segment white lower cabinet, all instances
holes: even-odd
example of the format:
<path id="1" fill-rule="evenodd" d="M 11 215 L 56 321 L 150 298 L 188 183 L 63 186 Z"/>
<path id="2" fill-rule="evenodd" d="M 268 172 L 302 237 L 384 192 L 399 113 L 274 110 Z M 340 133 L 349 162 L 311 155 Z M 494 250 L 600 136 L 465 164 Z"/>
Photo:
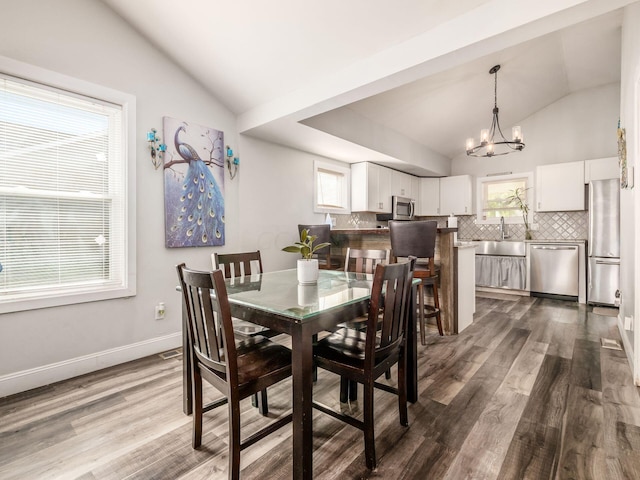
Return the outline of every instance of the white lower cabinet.
<path id="1" fill-rule="evenodd" d="M 472 324 L 475 311 L 475 247 L 460 248 L 456 247 L 454 252 L 457 257 L 457 281 L 458 281 L 456 294 L 457 296 L 457 328 L 454 332 L 459 333 Z"/>

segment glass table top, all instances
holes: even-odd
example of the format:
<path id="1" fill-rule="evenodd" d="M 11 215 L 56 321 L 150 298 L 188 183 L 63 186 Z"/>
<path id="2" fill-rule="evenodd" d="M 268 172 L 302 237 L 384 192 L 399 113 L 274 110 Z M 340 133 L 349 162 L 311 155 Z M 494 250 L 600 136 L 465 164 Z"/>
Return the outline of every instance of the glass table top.
<path id="1" fill-rule="evenodd" d="M 303 320 L 336 307 L 340 307 L 368 299 L 373 281 L 373 275 L 327 270 L 320 270 L 317 285 L 298 285 L 296 269 L 291 269 L 242 277 L 238 277 L 225 280 L 230 302 L 236 304 L 259 309 L 297 320 Z"/>

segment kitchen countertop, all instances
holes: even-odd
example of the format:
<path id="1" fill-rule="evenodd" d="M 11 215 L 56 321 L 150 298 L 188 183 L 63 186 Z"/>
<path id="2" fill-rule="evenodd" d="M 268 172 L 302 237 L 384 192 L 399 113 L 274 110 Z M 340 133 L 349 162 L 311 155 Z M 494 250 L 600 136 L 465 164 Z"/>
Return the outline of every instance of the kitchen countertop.
<path id="1" fill-rule="evenodd" d="M 365 228 L 335 228 L 331 229 L 331 234 L 356 235 L 389 235 L 389 227 L 375 228 L 367 227 Z M 456 228 L 438 228 L 437 231 L 439 233 L 447 233 L 456 232 L 459 230 Z"/>
<path id="2" fill-rule="evenodd" d="M 495 239 L 475 239 L 471 240 L 465 239 L 459 239 L 458 242 L 462 242 L 466 245 L 471 244 L 475 242 L 490 241 L 503 241 L 507 242 L 514 241 L 529 243 L 564 243 L 571 244 L 582 243 L 586 243 L 586 239 L 575 239 L 571 240 L 565 239 L 534 239 L 532 240 L 514 239 L 499 240 Z"/>

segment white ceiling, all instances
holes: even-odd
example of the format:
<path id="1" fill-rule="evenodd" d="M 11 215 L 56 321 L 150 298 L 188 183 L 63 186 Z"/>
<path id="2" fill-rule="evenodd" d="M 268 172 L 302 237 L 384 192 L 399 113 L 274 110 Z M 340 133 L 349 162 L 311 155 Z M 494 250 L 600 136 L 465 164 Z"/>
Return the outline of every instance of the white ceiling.
<path id="1" fill-rule="evenodd" d="M 487 71 L 495 64 L 502 64 L 498 77 L 498 103 L 503 130 L 572 92 L 620 81 L 621 7 L 635 0 L 401 0 L 392 4 L 385 0 L 325 0 L 319 3 L 296 0 L 247 1 L 184 0 L 179 3 L 169 0 L 102 0 L 208 89 L 237 116 L 239 132 L 344 161 L 375 160 L 416 174 L 443 171 L 442 165 L 463 151 L 465 138 L 478 135 L 480 128 L 488 128 L 493 104 L 493 77 Z M 369 138 L 375 131 L 378 139 Z"/>

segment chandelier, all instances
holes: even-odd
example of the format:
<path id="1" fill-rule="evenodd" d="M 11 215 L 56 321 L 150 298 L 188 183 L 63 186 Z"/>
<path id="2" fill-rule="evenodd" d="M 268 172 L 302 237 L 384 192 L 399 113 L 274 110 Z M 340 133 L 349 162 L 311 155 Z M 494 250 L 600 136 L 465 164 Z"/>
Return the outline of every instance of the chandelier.
<path id="1" fill-rule="evenodd" d="M 512 127 L 512 140 L 507 140 L 502 132 L 499 122 L 498 114 L 499 110 L 497 106 L 497 73 L 500 69 L 500 65 L 496 65 L 490 69 L 489 73 L 494 75 L 495 80 L 493 117 L 490 129 L 482 129 L 480 135 L 480 143 L 476 144 L 474 138 L 468 138 L 466 142 L 466 152 L 468 156 L 481 157 L 490 157 L 499 155 L 503 155 L 517 151 L 521 151 L 524 147 L 521 126 L 516 126 Z M 498 133 L 499 137 L 495 138 Z"/>

